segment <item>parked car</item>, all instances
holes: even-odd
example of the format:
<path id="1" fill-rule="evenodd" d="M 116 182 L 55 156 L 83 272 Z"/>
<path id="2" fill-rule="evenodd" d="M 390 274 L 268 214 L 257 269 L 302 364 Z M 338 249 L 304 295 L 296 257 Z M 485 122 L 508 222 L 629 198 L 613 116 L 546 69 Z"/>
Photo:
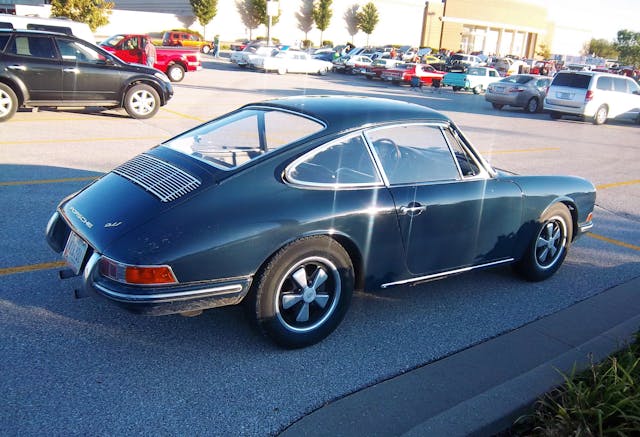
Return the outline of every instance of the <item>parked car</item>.
<path id="1" fill-rule="evenodd" d="M 370 57 L 362 55 L 354 55 L 347 58 L 344 63 L 344 68 L 345 72 L 354 74 L 358 74 L 362 73 L 364 69 L 371 65 L 373 61 Z"/>
<path id="2" fill-rule="evenodd" d="M 512 75 L 504 78 L 497 82 L 491 83 L 487 88 L 485 95 L 485 100 L 491 103 L 494 109 L 501 110 L 505 105 L 519 107 L 530 113 L 542 112 L 543 104 L 547 89 L 551 82 L 551 78 L 544 76 L 528 74 L 522 74 L 520 75 Z"/>
<path id="3" fill-rule="evenodd" d="M 475 55 L 470 55 L 457 53 L 450 56 L 446 61 L 445 66 L 446 64 L 445 70 L 448 72 L 465 72 L 468 68 L 482 65 L 483 61 L 479 57 Z"/>
<path id="4" fill-rule="evenodd" d="M 126 63 L 98 46 L 72 36 L 57 33 L 0 29 L 0 122 L 11 118 L 19 106 L 36 107 L 41 106 L 66 107 L 91 106 L 124 108 L 131 117 L 143 119 L 152 117 L 173 96 L 173 89 L 167 76 L 156 69 L 141 65 Z"/>
<path id="5" fill-rule="evenodd" d="M 276 46 L 257 45 L 251 45 L 240 51 L 233 51 L 230 56 L 230 61 L 242 68 L 249 66 L 253 67 L 253 61 L 259 57 L 271 56 L 279 51 Z"/>
<path id="6" fill-rule="evenodd" d="M 63 34 L 72 35 L 89 42 L 93 44 L 96 40 L 88 24 L 71 20 L 66 18 L 45 18 L 33 16 L 23 16 L 8 14 L 0 14 L 0 28 L 5 29 L 28 30 L 34 30 L 63 33 Z"/>
<path id="7" fill-rule="evenodd" d="M 472 67 L 467 69 L 465 73 L 461 73 L 449 72 L 444 75 L 442 83 L 445 86 L 452 86 L 454 91 L 458 91 L 462 89 L 472 90 L 474 94 L 479 94 L 484 90 L 492 83 L 500 79 L 500 75 L 496 69 L 488 67 Z"/>
<path id="8" fill-rule="evenodd" d="M 594 124 L 600 125 L 613 118 L 630 120 L 640 123 L 640 86 L 634 80 L 629 77 L 600 72 L 584 71 L 560 71 L 556 75 L 548 89 L 544 107 L 549 111 L 551 118 L 558 119 L 565 115 L 571 115 L 586 119 L 591 119 Z"/>
<path id="9" fill-rule="evenodd" d="M 172 82 L 180 82 L 184 77 L 186 72 L 198 71 L 202 69 L 200 53 L 196 50 L 190 48 L 172 47 L 156 47 L 156 59 L 153 67 L 164 72 Z M 145 43 L 152 43 L 150 37 L 144 34 L 116 34 L 101 42 L 99 46 L 112 53 L 125 62 L 132 63 L 146 64 L 144 49 Z"/>
<path id="10" fill-rule="evenodd" d="M 396 59 L 380 58 L 373 61 L 370 66 L 363 68 L 362 74 L 368 79 L 381 78 L 381 75 L 385 70 L 393 68 L 402 62 Z"/>
<path id="11" fill-rule="evenodd" d="M 69 266 L 60 277 L 80 276 L 84 291 L 92 291 L 134 312 L 155 315 L 178 313 L 196 315 L 208 308 L 244 303 L 250 318 L 273 340 L 284 347 L 303 347 L 322 340 L 336 328 L 348 310 L 354 289 L 372 291 L 439 279 L 465 271 L 512 264 L 525 279 L 536 281 L 548 278 L 559 269 L 573 241 L 592 227 L 595 187 L 583 178 L 564 176 L 520 176 L 492 169 L 448 116 L 418 105 L 396 100 L 340 96 L 298 96 L 250 104 L 190 130 L 129 160 L 78 192 L 64 199 L 49 221 L 45 235 L 50 246 L 63 255 Z"/>
<path id="12" fill-rule="evenodd" d="M 446 72 L 437 70 L 430 65 L 407 63 L 405 64 L 399 64 L 392 68 L 383 71 L 380 76 L 382 80 L 394 82 L 394 84 L 411 83 L 412 77 L 418 77 L 423 85 L 431 85 L 434 80 L 441 81 Z"/>
<path id="13" fill-rule="evenodd" d="M 164 32 L 163 39 L 163 46 L 180 46 L 196 48 L 205 54 L 209 53 L 212 49 L 214 45 L 212 42 L 204 40 L 202 36 L 192 33 L 176 30 Z"/>
<path id="14" fill-rule="evenodd" d="M 324 75 L 333 68 L 332 63 L 312 58 L 308 53 L 295 50 L 281 50 L 276 54 L 269 57 L 261 57 L 254 60 L 252 64 L 254 68 L 267 72 L 271 71 L 275 71 L 279 74 L 294 73 L 312 73 Z"/>

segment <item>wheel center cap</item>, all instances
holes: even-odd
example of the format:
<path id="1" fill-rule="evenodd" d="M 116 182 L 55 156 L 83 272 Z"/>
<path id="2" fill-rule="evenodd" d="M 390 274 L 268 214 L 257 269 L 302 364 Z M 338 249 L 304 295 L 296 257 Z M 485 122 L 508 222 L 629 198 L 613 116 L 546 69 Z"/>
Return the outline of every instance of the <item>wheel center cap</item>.
<path id="1" fill-rule="evenodd" d="M 316 292 L 314 289 L 310 288 L 305 288 L 305 289 L 302 296 L 305 303 L 309 303 L 315 300 L 316 296 Z"/>

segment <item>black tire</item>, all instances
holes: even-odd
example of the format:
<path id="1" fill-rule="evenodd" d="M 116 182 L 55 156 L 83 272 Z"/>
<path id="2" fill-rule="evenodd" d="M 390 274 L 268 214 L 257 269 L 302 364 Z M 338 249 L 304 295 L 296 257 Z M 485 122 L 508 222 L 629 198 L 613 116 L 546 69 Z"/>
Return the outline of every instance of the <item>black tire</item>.
<path id="1" fill-rule="evenodd" d="M 605 123 L 607 120 L 608 114 L 608 110 L 607 106 L 603 105 L 601 105 L 596 111 L 592 120 L 593 124 L 597 125 L 601 125 Z"/>
<path id="2" fill-rule="evenodd" d="M 554 120 L 558 120 L 561 119 L 562 115 L 560 113 L 554 112 L 550 112 L 550 118 Z"/>
<path id="3" fill-rule="evenodd" d="M 181 65 L 177 64 L 173 64 L 167 68 L 167 75 L 172 82 L 179 82 L 183 80 L 185 76 L 185 70 Z"/>
<path id="4" fill-rule="evenodd" d="M 515 264 L 516 271 L 528 281 L 540 281 L 549 278 L 559 269 L 567 254 L 573 236 L 573 223 L 571 213 L 564 204 L 555 204 L 546 211 L 540 218 L 534 237 L 528 246 L 522 259 Z"/>
<path id="5" fill-rule="evenodd" d="M 125 109 L 132 118 L 141 119 L 147 119 L 153 117 L 158 112 L 160 105 L 160 99 L 158 94 L 154 88 L 145 84 L 136 84 L 127 91 L 124 102 Z"/>
<path id="6" fill-rule="evenodd" d="M 531 113 L 535 113 L 539 112 L 540 106 L 538 99 L 534 97 L 532 97 L 527 103 L 527 104 L 524 109 L 526 112 Z"/>
<path id="7" fill-rule="evenodd" d="M 299 348 L 314 344 L 328 336 L 339 324 L 347 311 L 350 304 L 354 286 L 354 275 L 350 258 L 342 246 L 331 238 L 320 236 L 313 236 L 296 240 L 278 251 L 257 275 L 246 303 L 249 314 L 261 331 L 279 345 L 288 348 Z"/>
<path id="8" fill-rule="evenodd" d="M 203 54 L 207 54 L 211 51 L 211 47 L 208 45 L 203 45 L 201 48 L 201 50 Z"/>
<path id="9" fill-rule="evenodd" d="M 13 117 L 13 116 L 17 110 L 18 104 L 18 100 L 16 95 L 12 88 L 7 85 L 3 83 L 0 83 L 0 122 L 6 121 Z"/>
<path id="10" fill-rule="evenodd" d="M 496 103 L 492 103 L 492 107 L 497 110 L 501 110 L 502 109 L 504 105 Z"/>
<path id="11" fill-rule="evenodd" d="M 480 94 L 483 90 L 483 89 L 482 85 L 478 85 L 474 87 L 472 91 L 473 91 L 474 94 Z"/>
<path id="12" fill-rule="evenodd" d="M 458 86 L 454 86 L 452 87 L 454 92 L 456 92 L 462 89 L 463 88 Z"/>
<path id="13" fill-rule="evenodd" d="M 322 68 L 318 71 L 318 75 L 323 76 L 325 76 L 328 72 L 328 68 Z"/>

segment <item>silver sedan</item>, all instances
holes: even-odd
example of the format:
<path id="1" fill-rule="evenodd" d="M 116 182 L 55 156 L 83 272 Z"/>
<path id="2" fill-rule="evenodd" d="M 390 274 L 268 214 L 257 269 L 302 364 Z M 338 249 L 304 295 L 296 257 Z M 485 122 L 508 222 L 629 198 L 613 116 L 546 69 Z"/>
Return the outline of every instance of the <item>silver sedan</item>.
<path id="1" fill-rule="evenodd" d="M 552 78 L 544 76 L 528 74 L 519 74 L 506 77 L 499 81 L 490 84 L 486 91 L 485 96 L 486 101 L 490 102 L 494 108 L 500 110 L 506 105 L 520 107 L 530 113 L 540 112 L 543 108 L 543 103 L 546 91 L 551 82 Z"/>

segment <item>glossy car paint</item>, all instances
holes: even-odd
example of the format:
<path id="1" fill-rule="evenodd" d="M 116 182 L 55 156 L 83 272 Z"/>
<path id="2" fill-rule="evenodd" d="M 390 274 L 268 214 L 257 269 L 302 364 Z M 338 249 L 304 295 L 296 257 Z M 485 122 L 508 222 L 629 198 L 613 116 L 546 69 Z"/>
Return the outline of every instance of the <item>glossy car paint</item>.
<path id="1" fill-rule="evenodd" d="M 455 181 L 413 185 L 334 189 L 315 189 L 290 183 L 284 175 L 288 166 L 303 154 L 342 136 L 380 126 L 402 123 L 427 123 L 442 127 L 455 126 L 446 116 L 421 106 L 383 99 L 343 97 L 298 97 L 264 102 L 244 107 L 271 108 L 307 114 L 327 126 L 304 140 L 282 147 L 233 170 L 223 170 L 160 145 L 146 153 L 181 169 L 200 180 L 199 187 L 171 202 L 162 202 L 128 180 L 111 173 L 63 201 L 48 228 L 48 241 L 55 250 L 61 251 L 71 228 L 92 246 L 93 252 L 130 265 L 170 265 L 180 285 L 156 287 L 124 285 L 98 275 L 95 256 L 84 271 L 85 286 L 137 312 L 164 314 L 238 303 L 245 297 L 255 275 L 272 255 L 292 241 L 311 235 L 325 235 L 338 241 L 349 254 L 355 271 L 357 288 L 372 290 L 404 283 L 419 282 L 462 269 L 512 262 L 520 258 L 533 237 L 543 211 L 560 201 L 568 206 L 574 218 L 574 237 L 591 225 L 588 217 L 596 200 L 593 184 L 581 178 L 557 176 L 541 177 L 513 175 L 491 169 L 471 147 L 460 131 L 460 138 L 484 167 L 478 177 Z M 402 213 L 417 200 L 427 206 L 424 214 Z M 195 297 L 188 292 L 204 288 L 213 292 Z M 343 116 L 348 106 L 350 117 Z"/>

